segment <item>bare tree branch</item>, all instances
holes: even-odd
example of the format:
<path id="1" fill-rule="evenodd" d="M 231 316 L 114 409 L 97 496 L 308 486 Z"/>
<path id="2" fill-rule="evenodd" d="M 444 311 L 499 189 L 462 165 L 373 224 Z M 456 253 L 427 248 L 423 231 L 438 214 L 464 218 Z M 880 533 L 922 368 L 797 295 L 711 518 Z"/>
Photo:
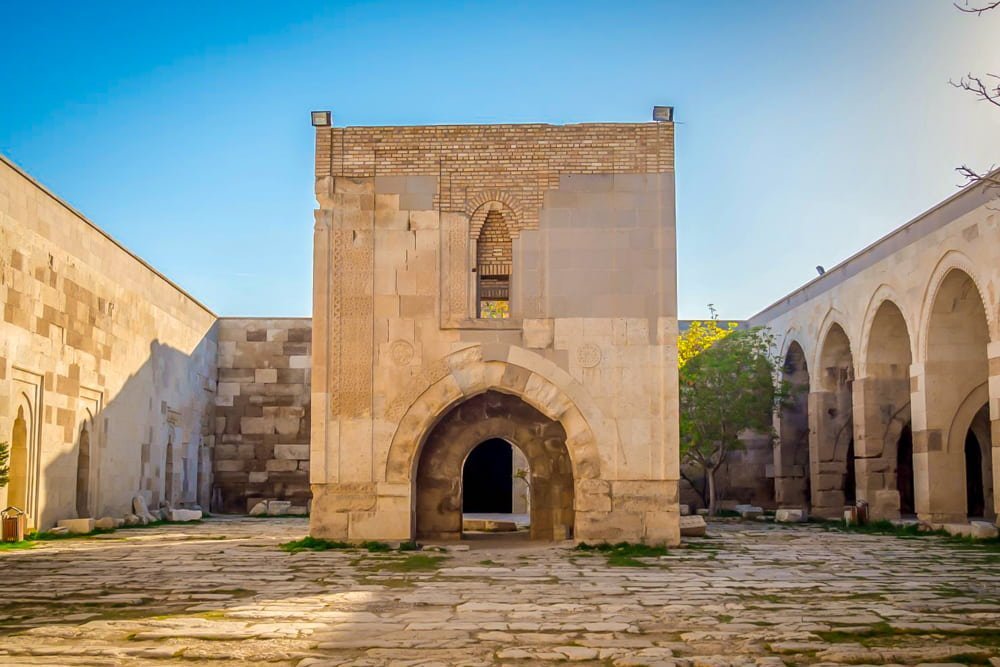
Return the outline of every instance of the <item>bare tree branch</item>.
<path id="1" fill-rule="evenodd" d="M 951 86 L 970 92 L 980 101 L 985 101 L 995 106 L 1000 107 L 1000 76 L 992 74 L 986 74 L 984 78 L 975 76 L 970 73 L 959 80 L 960 81 L 948 80 Z M 990 81 L 987 79 L 992 79 L 996 82 Z"/>
<path id="2" fill-rule="evenodd" d="M 996 166 L 991 166 L 989 170 L 982 172 L 977 171 L 965 165 L 961 166 L 955 170 L 964 177 L 966 181 L 964 185 L 975 183 L 983 183 L 989 188 L 1000 188 L 1000 172 L 996 173 Z"/>
<path id="3" fill-rule="evenodd" d="M 953 3 L 956 8 L 960 11 L 971 14 L 981 15 L 985 12 L 1000 7 L 1000 0 L 996 0 L 991 2 L 987 2 L 982 5 L 970 5 L 969 0 L 966 0 L 964 6 L 957 3 Z"/>

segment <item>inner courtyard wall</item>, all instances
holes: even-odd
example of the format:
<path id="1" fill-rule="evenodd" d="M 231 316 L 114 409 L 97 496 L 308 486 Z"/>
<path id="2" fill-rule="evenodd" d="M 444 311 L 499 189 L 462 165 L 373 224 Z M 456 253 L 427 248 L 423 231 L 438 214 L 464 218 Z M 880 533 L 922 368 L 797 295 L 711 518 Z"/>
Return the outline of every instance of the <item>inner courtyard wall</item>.
<path id="1" fill-rule="evenodd" d="M 0 303 L 4 309 L 0 330 L 0 440 L 11 444 L 12 483 L 0 490 L 0 506 L 24 504 L 30 528 L 45 529 L 64 518 L 118 516 L 130 511 L 132 496 L 140 492 L 153 508 L 163 501 L 179 505 L 208 505 L 211 485 L 212 412 L 216 380 L 216 315 L 136 257 L 5 158 L 0 155 Z"/>
<path id="2" fill-rule="evenodd" d="M 564 427 L 575 479 L 573 525 L 555 527 L 553 536 L 678 542 L 677 507 L 676 283 L 672 123 L 624 124 L 318 128 L 316 135 L 316 190 L 311 475 L 314 496 L 311 531 L 316 536 L 344 539 L 407 539 L 415 536 L 416 470 L 428 431 L 448 410 L 490 389 L 513 394 Z M 488 215 L 502 214 L 512 243 L 509 319 L 477 318 L 476 241 Z"/>
<path id="3" fill-rule="evenodd" d="M 311 496 L 309 482 L 310 387 L 312 330 L 310 318 L 226 318 L 218 320 L 218 389 L 215 399 L 215 486 L 218 490 L 216 511 L 245 513 L 262 500 L 290 501 L 295 511 L 306 512 Z"/>
<path id="4" fill-rule="evenodd" d="M 752 317 L 749 324 L 769 326 L 778 337 L 783 355 L 793 346 L 799 359 L 797 374 L 806 378 L 802 403 L 808 406 L 808 442 L 800 441 L 801 426 L 783 428 L 779 416 L 775 429 L 782 434 L 773 451 L 777 504 L 788 507 L 811 503 L 814 513 L 839 518 L 852 493 L 869 503 L 876 518 L 899 518 L 901 501 L 897 449 L 912 428 L 912 467 L 917 516 L 933 523 L 963 522 L 967 519 L 964 438 L 979 408 L 987 404 L 993 431 L 981 437 L 987 519 L 995 519 L 1000 490 L 1000 448 L 997 425 L 1000 414 L 1000 333 L 998 329 L 1000 282 L 1000 217 L 996 190 L 974 184 Z M 853 452 L 845 449 L 845 435 L 853 440 Z M 808 447 L 808 452 L 793 454 L 794 446 Z M 788 420 L 801 418 L 788 412 Z"/>

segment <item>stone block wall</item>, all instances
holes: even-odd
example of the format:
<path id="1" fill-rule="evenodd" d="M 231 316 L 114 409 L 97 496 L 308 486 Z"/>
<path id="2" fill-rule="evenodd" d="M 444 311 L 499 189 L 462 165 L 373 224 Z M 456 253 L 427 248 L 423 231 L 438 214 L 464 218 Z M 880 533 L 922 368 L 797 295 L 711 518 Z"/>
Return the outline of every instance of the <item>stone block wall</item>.
<path id="1" fill-rule="evenodd" d="M 65 518 L 119 516 L 131 509 L 132 496 L 140 492 L 153 508 L 165 500 L 175 506 L 208 503 L 214 435 L 211 420 L 216 378 L 215 315 L 5 158 L 0 158 L 0 440 L 11 443 L 12 484 L 0 491 L 0 506 L 16 505 L 28 510 L 29 527 L 45 529 Z"/>
<path id="2" fill-rule="evenodd" d="M 219 381 L 215 417 L 216 448 L 214 465 L 217 511 L 243 513 L 263 499 L 289 500 L 298 511 L 307 506 L 310 498 L 309 477 L 310 378 L 311 368 L 311 320 L 307 318 L 221 318 L 219 322 Z"/>

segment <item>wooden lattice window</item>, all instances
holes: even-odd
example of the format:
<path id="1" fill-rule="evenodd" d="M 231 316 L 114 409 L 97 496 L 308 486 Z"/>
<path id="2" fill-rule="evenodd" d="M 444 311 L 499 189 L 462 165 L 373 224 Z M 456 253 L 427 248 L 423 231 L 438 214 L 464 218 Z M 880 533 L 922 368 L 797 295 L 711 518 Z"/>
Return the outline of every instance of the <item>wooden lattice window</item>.
<path id="1" fill-rule="evenodd" d="M 477 290 L 478 318 L 507 318 L 510 314 L 510 282 L 513 259 L 511 236 L 502 212 L 497 210 L 488 211 L 477 241 Z"/>

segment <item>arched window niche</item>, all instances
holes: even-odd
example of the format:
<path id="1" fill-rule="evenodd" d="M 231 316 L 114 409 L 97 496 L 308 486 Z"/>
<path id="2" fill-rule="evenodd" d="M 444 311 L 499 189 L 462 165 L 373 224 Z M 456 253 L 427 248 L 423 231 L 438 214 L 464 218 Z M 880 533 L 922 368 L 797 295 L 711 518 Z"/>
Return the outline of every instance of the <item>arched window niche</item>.
<path id="1" fill-rule="evenodd" d="M 477 238 L 476 251 L 476 296 L 477 319 L 505 319 L 510 317 L 511 276 L 513 267 L 513 253 L 512 240 L 508 223 L 502 210 L 492 209 L 486 213 L 485 219 Z"/>

